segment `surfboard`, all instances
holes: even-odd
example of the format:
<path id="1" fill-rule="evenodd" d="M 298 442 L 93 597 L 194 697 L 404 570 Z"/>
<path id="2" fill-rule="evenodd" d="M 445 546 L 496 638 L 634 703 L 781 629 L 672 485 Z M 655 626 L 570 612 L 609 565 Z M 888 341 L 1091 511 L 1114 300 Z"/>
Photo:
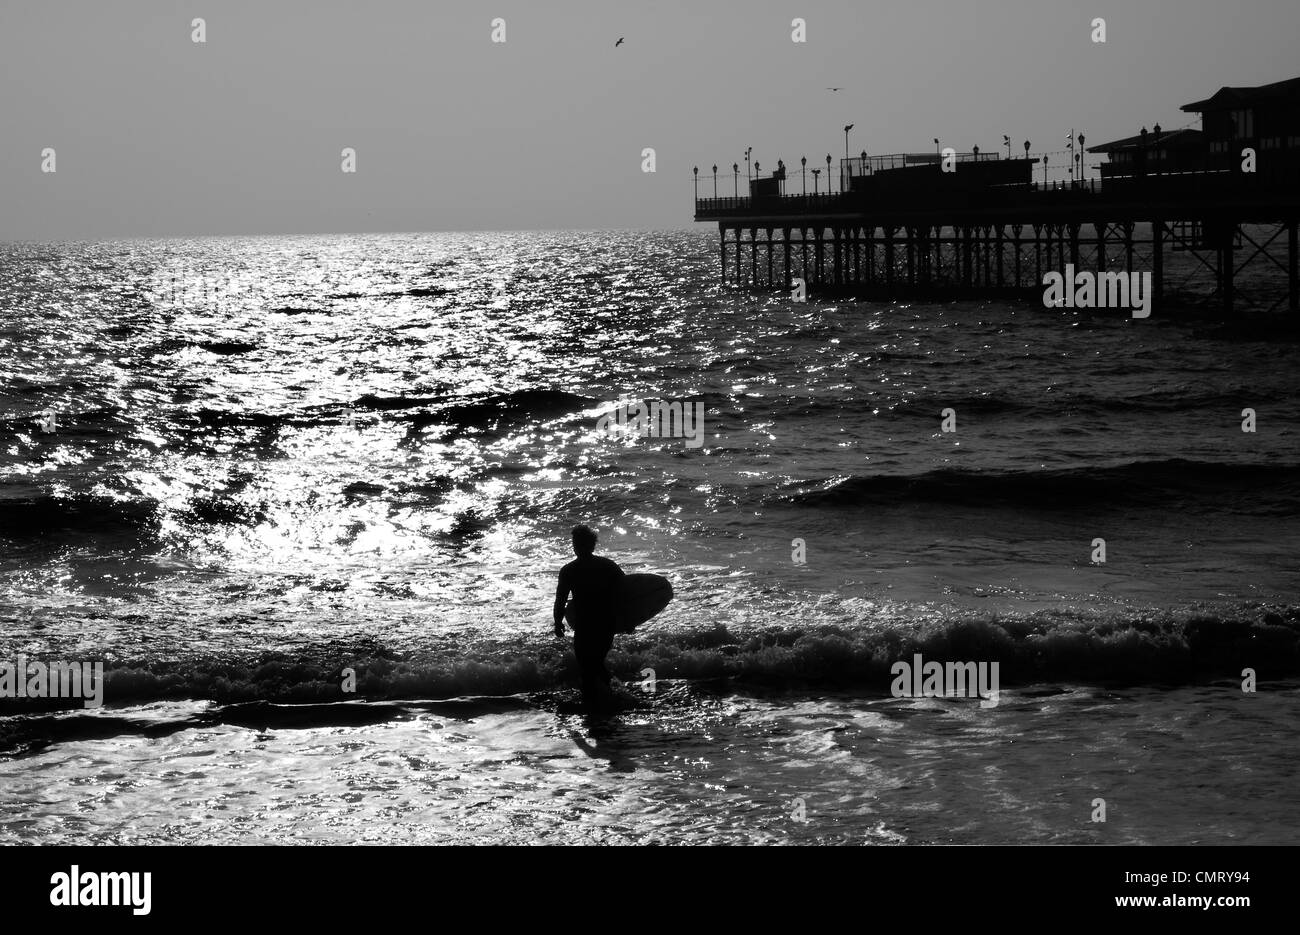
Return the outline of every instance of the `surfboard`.
<path id="1" fill-rule="evenodd" d="M 659 575 L 643 573 L 625 575 L 617 603 L 615 633 L 629 633 L 662 611 L 673 598 L 673 589 L 668 579 Z M 574 622 L 571 615 L 572 601 L 565 609 L 565 618 L 572 626 Z"/>
<path id="2" fill-rule="evenodd" d="M 631 632 L 639 625 L 648 621 L 664 609 L 673 598 L 673 589 L 667 577 L 653 574 L 637 573 L 625 576 L 620 597 L 621 606 L 617 614 L 615 632 Z"/>

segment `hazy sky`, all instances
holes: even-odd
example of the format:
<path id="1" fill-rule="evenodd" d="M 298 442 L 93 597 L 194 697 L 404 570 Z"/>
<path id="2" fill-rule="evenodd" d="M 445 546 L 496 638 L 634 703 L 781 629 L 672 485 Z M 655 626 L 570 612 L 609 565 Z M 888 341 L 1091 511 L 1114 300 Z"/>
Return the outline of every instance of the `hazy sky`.
<path id="1" fill-rule="evenodd" d="M 999 148 L 1003 132 L 1040 150 L 1060 150 L 1071 126 L 1086 133 L 1089 145 L 1133 134 L 1144 124 L 1174 129 L 1194 119 L 1177 108 L 1228 85 L 1254 85 L 1298 76 L 1299 0 L 698 0 L 467 2 L 436 0 L 85 0 L 0 0 L 0 239 L 90 238 L 139 235 L 561 228 L 667 228 L 691 224 L 691 166 L 700 165 L 702 194 L 713 189 L 708 165 L 731 166 L 750 145 L 765 171 L 807 153 L 811 165 L 844 155 L 843 124 L 854 123 L 852 153 L 930 151 L 934 136 L 960 150 Z M 1107 44 L 1090 41 L 1092 18 L 1106 18 Z M 191 42 L 191 19 L 206 19 L 207 44 Z M 357 173 L 340 171 L 342 148 L 357 150 Z M 506 19 L 506 43 L 491 43 L 492 18 Z M 807 43 L 790 41 L 795 16 L 807 21 Z M 657 173 L 641 172 L 644 147 L 656 149 Z M 57 173 L 41 173 L 41 151 L 57 152 Z"/>

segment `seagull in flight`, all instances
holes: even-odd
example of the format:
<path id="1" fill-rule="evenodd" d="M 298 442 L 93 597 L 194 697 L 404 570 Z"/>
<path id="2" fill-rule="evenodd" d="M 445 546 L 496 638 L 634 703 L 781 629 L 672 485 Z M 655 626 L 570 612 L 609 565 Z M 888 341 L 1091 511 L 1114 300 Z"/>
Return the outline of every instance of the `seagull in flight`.
<path id="1" fill-rule="evenodd" d="M 843 89 L 842 87 L 829 87 L 825 89 L 833 92 L 837 92 Z"/>
<path id="2" fill-rule="evenodd" d="M 625 42 L 625 37 L 621 37 L 616 41 L 615 46 L 616 48 Z"/>

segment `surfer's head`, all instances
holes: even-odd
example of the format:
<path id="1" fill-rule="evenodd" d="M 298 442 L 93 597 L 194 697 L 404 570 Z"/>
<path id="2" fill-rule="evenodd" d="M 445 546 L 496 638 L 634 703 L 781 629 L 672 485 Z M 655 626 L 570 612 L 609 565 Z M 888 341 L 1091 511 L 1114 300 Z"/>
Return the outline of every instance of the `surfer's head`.
<path id="1" fill-rule="evenodd" d="M 596 531 L 587 525 L 583 524 L 574 527 L 572 531 L 573 548 L 576 555 L 581 556 L 591 555 L 594 551 L 598 537 Z"/>

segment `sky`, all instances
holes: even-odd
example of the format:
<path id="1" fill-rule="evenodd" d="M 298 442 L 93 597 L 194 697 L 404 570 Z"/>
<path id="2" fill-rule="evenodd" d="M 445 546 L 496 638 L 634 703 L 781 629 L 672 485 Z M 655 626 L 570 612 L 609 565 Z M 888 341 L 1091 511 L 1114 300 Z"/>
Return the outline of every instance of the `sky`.
<path id="1" fill-rule="evenodd" d="M 934 137 L 960 151 L 999 149 L 1004 132 L 1036 153 L 1062 151 L 1068 131 L 1084 132 L 1090 145 L 1135 134 L 1142 125 L 1176 129 L 1197 119 L 1178 108 L 1228 85 L 1257 85 L 1300 75 L 1298 0 L 675 0 L 527 0 L 523 2 L 414 0 L 0 0 L 0 241 L 121 237 L 387 231 L 682 228 L 692 226 L 692 166 L 700 166 L 700 195 L 712 194 L 712 164 L 719 164 L 719 194 L 731 190 L 730 166 L 750 147 L 764 172 L 807 155 L 810 167 L 843 155 L 845 123 L 852 153 L 931 152 Z M 341 171 L 343 148 L 356 150 L 355 173 Z M 1106 20 L 1106 43 L 1091 41 L 1096 17 Z M 195 17 L 205 20 L 206 43 L 191 41 Z M 806 22 L 806 42 L 791 41 L 793 19 Z M 492 19 L 505 20 L 505 42 L 492 42 Z M 55 149 L 55 173 L 41 172 L 46 148 Z M 645 148 L 655 152 L 655 172 L 643 172 Z"/>

